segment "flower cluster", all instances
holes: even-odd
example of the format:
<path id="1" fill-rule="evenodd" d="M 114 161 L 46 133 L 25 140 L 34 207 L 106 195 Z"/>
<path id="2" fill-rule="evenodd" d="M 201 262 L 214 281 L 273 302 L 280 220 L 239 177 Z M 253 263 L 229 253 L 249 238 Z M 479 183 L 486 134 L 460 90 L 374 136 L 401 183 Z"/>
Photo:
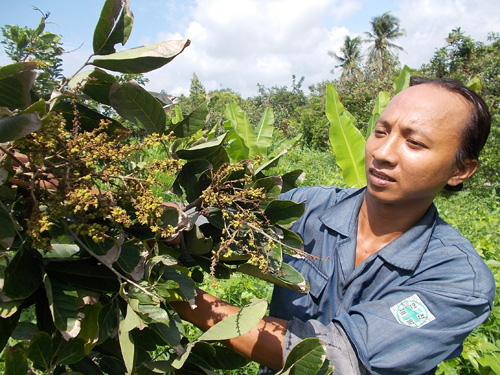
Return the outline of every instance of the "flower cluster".
<path id="1" fill-rule="evenodd" d="M 202 214 L 208 214 L 209 210 L 215 208 L 220 210 L 224 225 L 220 242 L 212 254 L 211 273 L 214 278 L 215 268 L 218 262 L 230 260 L 234 255 L 244 256 L 249 263 L 257 266 L 264 272 L 268 271 L 269 254 L 277 245 L 272 239 L 278 237 L 269 223 L 264 213 L 265 203 L 269 198 L 264 187 L 255 187 L 255 178 L 252 166 L 248 160 L 237 164 L 228 164 L 221 167 L 217 172 L 212 175 L 212 184 L 203 191 L 200 197 Z"/>
<path id="2" fill-rule="evenodd" d="M 24 197 L 28 215 L 25 221 L 19 223 L 25 228 L 34 248 L 50 251 L 52 238 L 51 228 L 61 225 L 74 234 L 87 236 L 97 243 L 103 242 L 106 238 L 116 237 L 116 231 L 126 238 L 126 230 L 136 224 L 144 227 L 163 238 L 176 236 L 176 228 L 162 219 L 165 209 L 163 200 L 153 194 L 153 187 L 159 183 L 156 177 L 159 173 L 176 174 L 183 165 L 179 159 L 166 157 L 154 159 L 140 168 L 131 168 L 131 161 L 149 147 L 166 147 L 173 136 L 154 134 L 140 142 L 130 140 L 130 131 L 116 124 L 102 120 L 96 128 L 88 131 L 82 130 L 78 122 L 69 130 L 62 116 L 52 116 L 39 130 L 14 143 L 8 151 L 16 167 L 14 183 Z"/>

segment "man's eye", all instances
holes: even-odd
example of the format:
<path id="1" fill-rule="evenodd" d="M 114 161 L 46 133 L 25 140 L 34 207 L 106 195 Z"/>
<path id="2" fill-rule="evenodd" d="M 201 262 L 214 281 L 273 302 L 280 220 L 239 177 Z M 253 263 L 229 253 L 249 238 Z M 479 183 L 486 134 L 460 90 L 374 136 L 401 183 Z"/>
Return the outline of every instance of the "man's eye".
<path id="1" fill-rule="evenodd" d="M 426 145 L 416 140 L 412 139 L 408 139 L 407 141 L 412 147 L 421 148 L 427 148 Z"/>

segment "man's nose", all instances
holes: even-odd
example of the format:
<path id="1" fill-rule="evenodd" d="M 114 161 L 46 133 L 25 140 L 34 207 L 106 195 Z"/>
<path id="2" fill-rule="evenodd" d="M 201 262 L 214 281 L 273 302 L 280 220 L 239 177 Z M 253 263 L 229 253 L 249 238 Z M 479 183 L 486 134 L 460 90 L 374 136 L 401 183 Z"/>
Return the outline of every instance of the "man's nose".
<path id="1" fill-rule="evenodd" d="M 396 138 L 389 136 L 379 143 L 377 147 L 373 150 L 372 155 L 375 160 L 380 163 L 388 163 L 392 165 L 396 164 L 397 158 L 398 142 Z"/>

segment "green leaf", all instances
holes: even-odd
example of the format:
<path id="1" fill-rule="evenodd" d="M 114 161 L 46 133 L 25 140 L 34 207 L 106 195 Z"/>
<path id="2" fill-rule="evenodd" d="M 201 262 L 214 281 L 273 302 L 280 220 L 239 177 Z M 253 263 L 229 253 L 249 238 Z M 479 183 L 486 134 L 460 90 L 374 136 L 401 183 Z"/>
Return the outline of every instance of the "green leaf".
<path id="1" fill-rule="evenodd" d="M 248 149 L 248 158 L 253 158 L 256 156 L 264 156 L 267 154 L 262 154 L 257 144 L 257 138 L 255 132 L 248 119 L 247 113 L 240 109 L 236 103 L 232 103 L 227 105 L 225 112 L 226 117 L 235 133 L 243 142 Z M 266 143 L 265 131 L 263 131 L 263 143 Z M 243 159 L 233 159 L 239 161 Z M 231 154 L 231 150 L 227 152 Z M 227 147 L 232 147 L 232 144 Z"/>
<path id="2" fill-rule="evenodd" d="M 75 120 L 77 120 L 81 129 L 89 132 L 96 128 L 100 125 L 101 121 L 105 121 L 110 123 L 107 129 L 107 133 L 111 135 L 114 130 L 124 128 L 119 122 L 104 115 L 88 107 L 79 103 L 75 103 L 73 104 L 69 102 L 59 101 L 52 108 L 53 111 L 61 113 L 65 119 L 67 128 L 71 128 L 75 118 L 75 108 L 79 117 Z"/>
<path id="3" fill-rule="evenodd" d="M 137 314 L 133 311 L 132 307 L 128 303 L 127 308 L 127 314 L 125 318 L 120 321 L 119 328 L 119 339 L 122 356 L 128 373 L 132 373 L 136 359 L 137 354 L 135 348 L 132 335 L 130 331 L 139 325 L 141 321 Z"/>
<path id="4" fill-rule="evenodd" d="M 401 71 L 399 75 L 395 80 L 393 86 L 393 93 L 394 97 L 396 95 L 403 90 L 409 87 L 410 78 L 411 74 L 411 70 L 406 64 L 403 69 Z"/>
<path id="5" fill-rule="evenodd" d="M 39 254 L 36 252 L 23 246 L 14 257 L 5 270 L 5 281 L 3 287 L 3 293 L 11 299 L 23 299 L 28 297 L 36 291 L 42 282 L 42 273 L 39 262 L 40 258 Z"/>
<path id="6" fill-rule="evenodd" d="M 59 337 L 52 341 L 56 351 L 55 356 L 56 360 L 54 365 L 70 365 L 76 363 L 85 357 L 85 353 L 84 346 L 85 343 L 83 339 L 78 338 L 67 341 L 64 340 Z"/>
<path id="7" fill-rule="evenodd" d="M 36 63 L 32 64 L 26 63 L 18 63 L 0 67 L 0 107 L 6 107 L 10 109 L 22 109 L 28 107 L 31 103 L 31 90 L 37 74 L 32 69 L 36 69 Z"/>
<path id="8" fill-rule="evenodd" d="M 190 44 L 190 40 L 171 40 L 118 52 L 99 58 L 94 59 L 92 62 L 93 65 L 106 69 L 123 73 L 145 73 L 159 68 L 173 60 L 178 55 Z"/>
<path id="9" fill-rule="evenodd" d="M 489 367 L 494 373 L 499 374 L 500 374 L 500 355 L 496 353 L 492 353 L 494 354 L 488 354 L 484 355 L 479 358 L 478 357 L 478 361 L 482 366 L 486 367 Z"/>
<path id="10" fill-rule="evenodd" d="M 122 270 L 129 274 L 131 274 L 137 266 L 142 259 L 141 252 L 141 248 L 133 243 L 127 242 L 122 245 L 119 260 L 118 258 L 117 263 L 122 269 Z"/>
<path id="11" fill-rule="evenodd" d="M 245 144 L 243 140 L 234 130 L 231 125 L 231 121 L 224 121 L 224 129 L 227 135 L 226 138 L 227 143 L 226 150 L 229 156 L 233 162 L 237 162 L 242 160 L 246 160 L 250 158 L 249 153 L 249 148 Z"/>
<path id="12" fill-rule="evenodd" d="M 280 240 L 283 244 L 282 248 L 284 252 L 293 256 L 297 254 L 292 249 L 303 250 L 303 242 L 300 236 L 294 232 L 285 228 L 279 227 L 280 232 Z"/>
<path id="13" fill-rule="evenodd" d="M 45 288 L 50 308 L 56 328 L 60 331 L 66 339 L 73 338 L 77 336 L 80 330 L 81 317 L 78 310 L 81 304 L 81 300 L 75 287 L 71 284 L 59 281 L 46 276 L 44 279 Z"/>
<path id="14" fill-rule="evenodd" d="M 74 285 L 81 288 L 113 293 L 116 293 L 119 289 L 119 283 L 116 275 L 105 266 L 96 264 L 95 260 L 89 259 L 85 259 L 81 260 L 63 261 L 51 262 L 46 265 L 45 271 L 51 276 L 58 278 L 60 280 L 70 282 Z"/>
<path id="15" fill-rule="evenodd" d="M 11 243 L 15 234 L 15 227 L 11 217 L 7 211 L 2 207 L 0 207 L 0 245 L 8 248 L 8 244 Z"/>
<path id="16" fill-rule="evenodd" d="M 14 314 L 8 317 L 4 318 L 0 318 L 0 353 L 7 343 L 17 325 L 22 311 L 18 309 Z"/>
<path id="17" fill-rule="evenodd" d="M 357 186 L 360 187 L 366 185 L 366 178 L 364 166 L 365 148 L 365 140 L 359 131 L 354 125 L 351 119 L 352 115 L 348 115 L 340 101 L 338 95 L 332 83 L 328 83 L 326 97 L 326 114 L 331 124 L 329 134 L 330 141 L 336 156 L 336 161 L 342 170 L 344 180 L 346 184 L 353 187 Z"/>
<path id="18" fill-rule="evenodd" d="M 134 17 L 129 7 L 129 0 L 124 0 L 124 7 L 120 16 L 106 44 L 100 52 L 101 55 L 106 54 L 113 53 L 116 51 L 114 47 L 116 44 L 121 43 L 123 47 L 126 43 L 130 36 L 132 29 Z"/>
<path id="19" fill-rule="evenodd" d="M 106 55 L 115 52 L 114 44 L 120 43 L 125 44 L 130 34 L 133 20 L 133 16 L 129 9 L 129 0 L 106 0 L 102 9 L 98 23 L 94 31 L 93 42 L 93 46 L 94 54 Z M 119 17 L 121 12 L 121 17 Z"/>
<path id="20" fill-rule="evenodd" d="M 38 332 L 34 337 L 29 346 L 28 353 L 28 357 L 33 363 L 42 368 L 46 370 L 50 368 L 51 364 L 51 360 L 53 355 L 52 341 L 51 337 L 48 333 L 44 332 Z"/>
<path id="21" fill-rule="evenodd" d="M 273 224 L 277 224 L 282 225 L 289 224 L 296 220 L 304 213 L 305 205 L 302 203 L 298 203 L 290 201 L 284 200 L 274 200 L 269 203 L 264 212 L 265 215 L 269 221 Z"/>
<path id="22" fill-rule="evenodd" d="M 242 308 L 239 312 L 224 319 L 213 326 L 200 336 L 198 340 L 202 340 L 209 341 L 213 340 L 218 341 L 225 340 L 239 336 L 249 332 L 260 322 L 265 313 L 267 308 L 267 304 L 266 300 L 257 300 Z"/>
<path id="23" fill-rule="evenodd" d="M 98 343 L 101 343 L 107 340 L 113 334 L 114 330 L 117 325 L 117 319 L 118 313 L 116 307 L 114 303 L 109 303 L 101 307 L 103 308 L 99 311 L 98 322 L 99 327 L 98 336 Z"/>
<path id="24" fill-rule="evenodd" d="M 271 107 L 267 107 L 264 112 L 260 120 L 256 130 L 256 139 L 257 145 L 260 151 L 260 155 L 267 155 L 268 149 L 272 143 L 272 138 L 274 127 L 274 116 L 273 111 Z"/>
<path id="25" fill-rule="evenodd" d="M 61 244 L 55 243 L 51 244 L 52 250 L 48 252 L 42 251 L 40 253 L 44 259 L 57 259 L 61 260 L 65 259 L 68 260 L 73 259 L 77 259 L 80 252 L 79 246 L 75 244 Z"/>
<path id="26" fill-rule="evenodd" d="M 305 172 L 302 170 L 296 170 L 283 174 L 282 177 L 283 182 L 282 189 L 282 193 L 284 193 L 298 186 L 304 181 L 305 177 Z"/>
<path id="27" fill-rule="evenodd" d="M 28 364 L 25 351 L 18 347 L 7 347 L 4 353 L 3 358 L 5 365 L 5 370 L 4 375 L 26 375 L 28 372 Z"/>
<path id="28" fill-rule="evenodd" d="M 205 238 L 202 233 L 198 226 L 194 226 L 190 231 L 184 232 L 184 237 L 186 249 L 188 252 L 196 254 L 201 255 L 209 253 L 212 249 L 213 245 L 213 241 L 211 237 Z"/>
<path id="29" fill-rule="evenodd" d="M 0 142 L 2 143 L 12 141 L 23 137 L 33 132 L 37 131 L 41 127 L 42 123 L 38 113 L 25 113 L 13 116 L 0 119 Z"/>
<path id="30" fill-rule="evenodd" d="M 190 161 L 184 164 L 175 181 L 174 184 L 179 184 L 184 190 L 188 201 L 190 202 L 199 197 L 203 190 L 207 188 L 210 182 L 209 178 L 206 176 L 206 172 L 212 169 L 211 163 L 207 160 L 203 160 L 198 160 Z"/>
<path id="31" fill-rule="evenodd" d="M 278 163 L 280 158 L 287 152 L 286 150 L 282 150 L 280 153 L 273 157 L 258 168 L 255 172 L 256 175 L 260 177 L 262 176 L 262 171 L 267 170 L 270 168 L 277 166 Z"/>
<path id="32" fill-rule="evenodd" d="M 174 124 L 170 127 L 169 131 L 173 131 L 175 136 L 179 138 L 183 138 L 188 137 L 195 133 L 201 129 L 205 126 L 208 113 L 207 101 L 206 101 L 200 105 L 196 108 L 190 114 L 185 117 L 181 121 Z"/>
<path id="33" fill-rule="evenodd" d="M 301 274 L 291 266 L 286 263 L 282 263 L 281 268 L 278 272 L 272 273 L 264 273 L 256 266 L 246 263 L 237 268 L 236 271 L 267 281 L 276 285 L 286 287 L 290 289 L 295 290 L 303 294 L 307 294 L 309 291 L 309 285 Z"/>
<path id="34" fill-rule="evenodd" d="M 385 109 L 390 100 L 389 92 L 384 91 L 380 91 L 377 96 L 375 100 L 375 105 L 369 120 L 365 138 L 368 139 L 372 132 L 375 126 L 376 122 Z"/>
<path id="35" fill-rule="evenodd" d="M 292 349 L 287 357 L 284 368 L 276 375 L 313 375 L 318 374 L 320 370 L 321 370 L 326 359 L 326 354 L 324 345 L 319 338 L 306 338 L 295 346 Z"/>
<path id="36" fill-rule="evenodd" d="M 110 91 L 113 84 L 117 82 L 116 78 L 112 75 L 107 73 L 99 68 L 95 68 L 94 71 L 88 72 L 83 72 L 88 74 L 84 77 L 85 81 L 82 88 L 82 92 L 98 102 L 107 105 L 111 105 L 110 100 Z"/>
<path id="37" fill-rule="evenodd" d="M 146 130 L 149 134 L 154 133 L 163 134 L 166 124 L 166 115 L 160 102 L 151 94 L 135 82 L 128 82 L 121 84 L 117 82 L 111 86 L 110 95 L 110 102 L 114 109 L 124 118 L 141 127 Z"/>
<path id="38" fill-rule="evenodd" d="M 483 84 L 482 86 L 482 84 L 481 77 L 478 75 L 476 75 L 468 81 L 466 85 L 468 87 L 474 91 L 479 94 L 481 92 Z"/>

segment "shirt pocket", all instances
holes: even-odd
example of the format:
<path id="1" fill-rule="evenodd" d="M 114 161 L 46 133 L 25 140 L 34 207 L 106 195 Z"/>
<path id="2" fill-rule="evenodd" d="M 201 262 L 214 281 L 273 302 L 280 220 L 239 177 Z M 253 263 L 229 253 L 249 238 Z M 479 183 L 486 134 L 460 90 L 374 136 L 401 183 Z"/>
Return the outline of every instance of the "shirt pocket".
<path id="1" fill-rule="evenodd" d="M 303 276 L 310 286 L 310 295 L 315 298 L 319 298 L 323 292 L 332 275 L 333 269 L 333 264 L 332 260 L 319 260 L 305 258 L 298 260 L 291 265 L 297 269 Z"/>

